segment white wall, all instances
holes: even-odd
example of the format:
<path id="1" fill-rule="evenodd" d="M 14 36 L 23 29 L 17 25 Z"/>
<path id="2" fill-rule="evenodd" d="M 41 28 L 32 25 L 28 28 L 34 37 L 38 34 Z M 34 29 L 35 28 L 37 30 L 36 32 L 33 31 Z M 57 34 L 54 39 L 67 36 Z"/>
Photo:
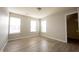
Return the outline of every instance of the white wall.
<path id="1" fill-rule="evenodd" d="M 49 38 L 58 40 L 63 42 L 67 42 L 67 32 L 66 28 L 67 30 L 66 24 L 67 26 L 66 21 L 66 15 L 75 11 L 77 11 L 76 7 L 75 9 L 64 11 L 53 14 L 46 17 L 41 20 L 46 20 L 47 22 L 47 32 L 45 33 L 41 33 L 41 35 Z"/>
<path id="2" fill-rule="evenodd" d="M 31 17 L 20 15 L 12 13 L 10 13 L 10 16 L 19 17 L 21 18 L 21 33 L 15 34 L 9 34 L 9 40 L 12 40 L 20 38 L 25 38 L 34 36 L 38 36 L 39 34 L 39 20 Z M 36 20 L 37 22 L 37 32 L 36 33 L 34 32 L 35 33 L 30 32 L 30 21 L 32 20 Z"/>
<path id="3" fill-rule="evenodd" d="M 8 26 L 9 18 L 9 14 L 7 8 L 4 8 L 0 7 L 0 51 L 2 51 L 7 43 L 8 39 Z"/>

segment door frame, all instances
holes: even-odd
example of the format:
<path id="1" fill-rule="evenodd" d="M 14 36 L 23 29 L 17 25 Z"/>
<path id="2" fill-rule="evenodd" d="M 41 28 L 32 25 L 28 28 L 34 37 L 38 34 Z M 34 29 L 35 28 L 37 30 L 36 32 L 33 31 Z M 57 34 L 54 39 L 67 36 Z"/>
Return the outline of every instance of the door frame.
<path id="1" fill-rule="evenodd" d="M 66 43 L 68 43 L 67 36 L 67 16 L 75 13 L 78 13 L 77 9 L 76 11 L 70 12 L 66 14 L 65 15 L 65 37 Z"/>

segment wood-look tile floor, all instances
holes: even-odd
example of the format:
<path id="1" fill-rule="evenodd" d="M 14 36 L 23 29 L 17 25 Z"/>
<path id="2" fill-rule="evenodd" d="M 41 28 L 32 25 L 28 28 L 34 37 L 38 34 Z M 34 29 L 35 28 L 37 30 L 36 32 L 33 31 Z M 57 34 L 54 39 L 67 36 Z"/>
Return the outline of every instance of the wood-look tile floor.
<path id="1" fill-rule="evenodd" d="M 79 44 L 69 43 L 66 44 L 66 43 L 61 42 L 54 40 L 42 37 L 35 37 L 31 38 L 25 39 L 26 38 L 12 41 L 9 41 L 4 50 L 4 52 L 75 52 L 79 51 Z"/>

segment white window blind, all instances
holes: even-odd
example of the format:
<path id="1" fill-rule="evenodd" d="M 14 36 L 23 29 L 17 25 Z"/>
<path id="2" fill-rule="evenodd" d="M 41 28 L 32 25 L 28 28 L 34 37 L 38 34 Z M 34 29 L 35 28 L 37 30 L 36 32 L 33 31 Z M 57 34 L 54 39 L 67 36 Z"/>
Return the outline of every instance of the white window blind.
<path id="1" fill-rule="evenodd" d="M 21 19 L 19 18 L 14 17 L 10 17 L 10 33 L 20 33 L 20 29 Z"/>
<path id="2" fill-rule="evenodd" d="M 41 32 L 46 32 L 46 20 L 42 20 L 44 21 L 41 21 Z"/>
<path id="3" fill-rule="evenodd" d="M 31 20 L 31 32 L 36 32 L 36 21 L 35 20 Z"/>

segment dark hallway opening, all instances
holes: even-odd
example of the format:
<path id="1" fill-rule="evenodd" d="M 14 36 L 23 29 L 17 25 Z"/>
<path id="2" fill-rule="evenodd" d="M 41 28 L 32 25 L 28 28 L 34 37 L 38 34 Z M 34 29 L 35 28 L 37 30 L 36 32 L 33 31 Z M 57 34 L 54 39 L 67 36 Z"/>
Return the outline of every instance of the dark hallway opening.
<path id="1" fill-rule="evenodd" d="M 74 13 L 74 14 L 67 15 L 67 37 L 68 43 L 79 43 L 79 38 L 78 25 L 78 13 Z"/>

